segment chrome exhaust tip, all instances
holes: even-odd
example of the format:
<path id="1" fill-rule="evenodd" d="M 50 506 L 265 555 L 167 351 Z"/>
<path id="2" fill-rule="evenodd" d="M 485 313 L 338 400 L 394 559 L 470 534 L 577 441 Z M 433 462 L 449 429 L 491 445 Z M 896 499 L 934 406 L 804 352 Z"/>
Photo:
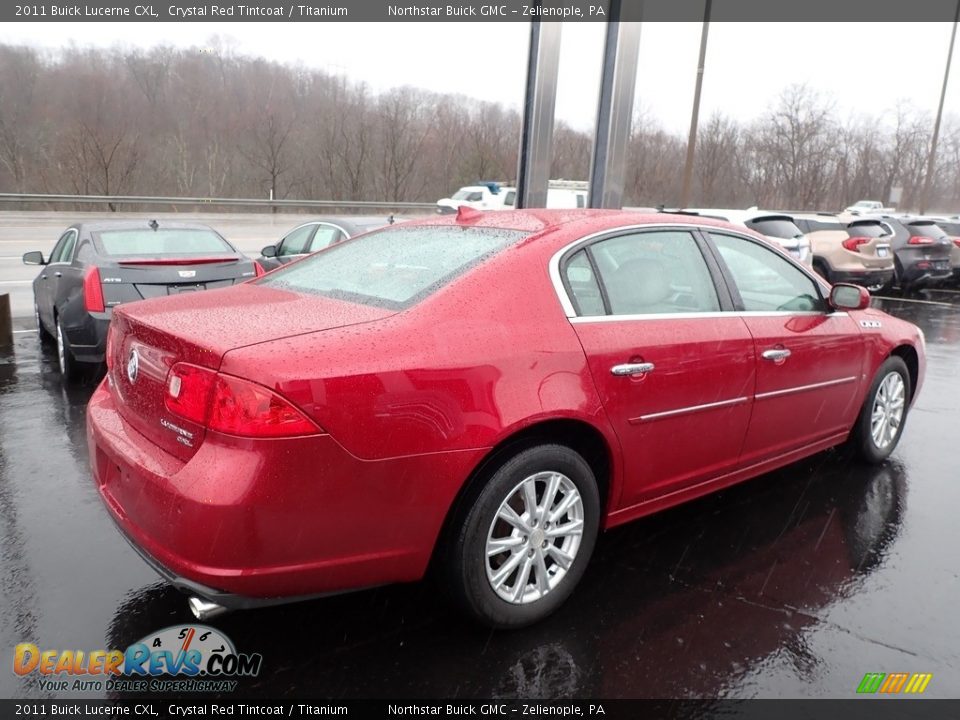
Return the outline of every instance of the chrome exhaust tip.
<path id="1" fill-rule="evenodd" d="M 218 604 L 196 597 L 190 597 L 188 601 L 188 605 L 191 612 L 196 619 L 200 621 L 208 620 L 227 612 L 228 608 Z"/>

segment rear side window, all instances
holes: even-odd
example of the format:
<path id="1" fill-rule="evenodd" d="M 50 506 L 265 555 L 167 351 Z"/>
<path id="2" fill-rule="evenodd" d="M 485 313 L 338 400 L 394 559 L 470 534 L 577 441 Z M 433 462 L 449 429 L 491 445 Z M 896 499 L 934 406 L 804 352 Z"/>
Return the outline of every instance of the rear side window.
<path id="1" fill-rule="evenodd" d="M 310 247 L 311 252 L 317 251 L 336 243 L 344 239 L 343 232 L 338 228 L 334 226 L 321 224 L 317 228 L 316 232 L 311 242 Z"/>
<path id="2" fill-rule="evenodd" d="M 794 222 L 788 218 L 759 218 L 752 220 L 745 221 L 745 225 L 749 228 L 761 234 L 771 237 L 782 239 L 793 239 L 803 234 Z"/>
<path id="3" fill-rule="evenodd" d="M 646 315 L 720 311 L 720 306 L 715 287 L 707 265 L 692 235 L 685 231 L 666 230 L 645 232 L 618 236 L 594 243 L 589 249 L 605 290 L 610 313 L 614 315 Z"/>
<path id="4" fill-rule="evenodd" d="M 261 285 L 394 309 L 403 309 L 428 296 L 472 267 L 526 236 L 523 231 L 470 227 L 430 226 L 424 227 L 401 227 L 373 232 L 333 246 L 313 256 L 274 272 L 256 283 Z"/>
<path id="5" fill-rule="evenodd" d="M 102 255 L 113 256 L 183 256 L 233 253 L 234 251 L 223 239 L 212 230 L 198 229 L 161 229 L 156 230 L 146 229 L 111 230 L 94 233 L 94 237 L 98 250 Z"/>
<path id="6" fill-rule="evenodd" d="M 565 282 L 571 295 L 578 316 L 596 316 L 606 314 L 601 291 L 585 249 L 579 250 L 567 263 L 564 275 Z"/>
<path id="7" fill-rule="evenodd" d="M 941 239 L 947 235 L 939 226 L 934 223 L 928 222 L 915 222 L 913 223 L 907 223 L 907 227 L 913 235 L 937 239 Z"/>

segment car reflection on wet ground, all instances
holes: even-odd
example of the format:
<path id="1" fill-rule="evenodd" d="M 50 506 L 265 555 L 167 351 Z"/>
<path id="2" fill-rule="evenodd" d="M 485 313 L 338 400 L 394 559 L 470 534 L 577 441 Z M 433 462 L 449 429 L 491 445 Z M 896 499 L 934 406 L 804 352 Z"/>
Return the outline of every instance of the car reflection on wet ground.
<path id="1" fill-rule="evenodd" d="M 611 531 L 602 537 L 590 568 L 572 599 L 545 623 L 517 632 L 492 632 L 473 626 L 455 614 L 433 582 L 382 588 L 293 605 L 224 615 L 207 622 L 230 636 L 239 650 L 264 655 L 260 676 L 242 680 L 231 698 L 427 698 L 698 697 L 851 697 L 865 672 L 933 672 L 925 696 L 950 697 L 960 685 L 960 630 L 955 620 L 960 588 L 955 550 L 960 492 L 956 432 L 960 418 L 960 292 L 930 291 L 909 300 L 875 300 L 879 307 L 922 326 L 927 338 L 928 370 L 925 385 L 894 458 L 881 467 L 863 467 L 834 450 L 701 500 Z M 0 518 L 3 597 L 0 630 L 8 664 L 16 643 L 33 642 L 42 648 L 121 649 L 169 625 L 192 622 L 184 596 L 166 586 L 122 540 L 100 503 L 87 469 L 84 410 L 93 386 L 63 389 L 53 357 L 39 349 L 35 333 L 19 332 L 13 353 L 0 354 Z M 41 689 L 35 675 L 22 678 L 0 672 L 3 697 L 57 697 Z"/>

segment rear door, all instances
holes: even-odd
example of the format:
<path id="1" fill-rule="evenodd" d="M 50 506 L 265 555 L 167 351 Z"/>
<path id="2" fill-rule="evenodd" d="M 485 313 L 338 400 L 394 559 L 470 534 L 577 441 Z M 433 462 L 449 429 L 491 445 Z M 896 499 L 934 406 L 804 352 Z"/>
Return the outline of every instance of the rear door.
<path id="1" fill-rule="evenodd" d="M 743 319 L 728 311 L 732 303 L 722 283 L 718 291 L 719 272 L 714 260 L 703 252 L 703 240 L 689 229 L 622 230 L 569 253 L 562 262 L 561 273 L 578 315 L 571 320 L 584 349 L 600 397 L 619 438 L 625 465 L 625 481 L 619 507 L 626 508 L 722 474 L 736 465 L 749 420 L 755 373 L 753 341 Z"/>
<path id="2" fill-rule="evenodd" d="M 859 409 L 856 402 L 864 361 L 864 348 L 857 323 L 846 312 L 829 312 L 822 287 L 812 276 L 758 240 L 711 230 L 709 235 L 722 261 L 734 294 L 734 301 L 755 343 L 756 381 L 753 410 L 741 460 L 742 465 L 749 465 L 798 449 L 847 430 L 851 427 Z"/>

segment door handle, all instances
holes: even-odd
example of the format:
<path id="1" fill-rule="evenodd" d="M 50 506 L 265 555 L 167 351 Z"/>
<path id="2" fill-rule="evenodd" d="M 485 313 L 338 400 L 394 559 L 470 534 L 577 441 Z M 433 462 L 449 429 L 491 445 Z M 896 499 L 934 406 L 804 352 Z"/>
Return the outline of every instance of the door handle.
<path id="1" fill-rule="evenodd" d="M 615 365 L 611 369 L 611 373 L 616 376 L 629 376 L 645 374 L 654 370 L 656 366 L 652 363 L 644 362 L 642 363 L 631 363 Z"/>
<path id="2" fill-rule="evenodd" d="M 762 357 L 767 360 L 775 362 L 781 362 L 791 356 L 791 350 L 784 348 L 780 349 L 770 349 L 763 352 Z"/>
<path id="3" fill-rule="evenodd" d="M 58 278 L 62 277 L 62 273 L 58 271 L 54 273 L 54 277 Z"/>
<path id="4" fill-rule="evenodd" d="M 42 276 L 41 274 L 41 279 L 47 280 L 47 276 L 48 275 L 44 274 Z"/>

